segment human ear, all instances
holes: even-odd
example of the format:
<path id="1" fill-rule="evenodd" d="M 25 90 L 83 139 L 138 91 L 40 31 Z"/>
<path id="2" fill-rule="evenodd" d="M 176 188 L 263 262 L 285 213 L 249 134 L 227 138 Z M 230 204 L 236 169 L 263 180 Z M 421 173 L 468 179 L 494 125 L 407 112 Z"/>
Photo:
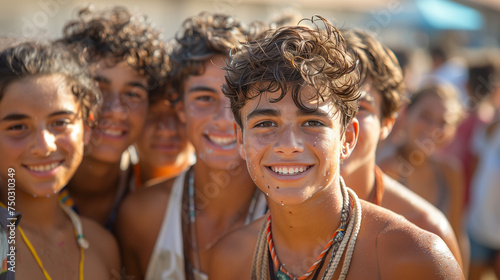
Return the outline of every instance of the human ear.
<path id="1" fill-rule="evenodd" d="M 354 118 L 351 122 L 346 128 L 342 138 L 342 148 L 340 158 L 342 160 L 346 159 L 349 157 L 356 145 L 359 134 L 359 124 L 358 119 Z"/>
<path id="2" fill-rule="evenodd" d="M 237 141 L 238 149 L 240 155 L 243 160 L 246 160 L 243 143 L 243 133 L 241 127 L 238 125 L 234 124 L 235 134 L 236 132 L 236 137 Z"/>
<path id="3" fill-rule="evenodd" d="M 381 128 L 379 138 L 379 140 L 383 140 L 386 139 L 392 130 L 396 119 L 397 114 L 394 114 L 389 117 L 383 118 L 381 124 Z"/>

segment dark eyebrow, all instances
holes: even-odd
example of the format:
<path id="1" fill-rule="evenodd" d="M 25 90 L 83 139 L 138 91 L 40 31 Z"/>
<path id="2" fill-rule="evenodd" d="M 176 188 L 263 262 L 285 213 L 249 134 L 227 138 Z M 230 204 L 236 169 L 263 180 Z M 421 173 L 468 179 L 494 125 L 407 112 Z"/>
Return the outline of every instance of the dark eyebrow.
<path id="1" fill-rule="evenodd" d="M 98 76 L 94 76 L 94 80 L 96 80 L 98 82 L 107 83 L 105 84 L 110 84 L 111 82 L 110 80 L 103 76 L 97 75 Z"/>
<path id="2" fill-rule="evenodd" d="M 28 116 L 24 114 L 10 114 L 1 119 L 1 121 L 16 121 L 25 119 L 29 119 L 29 116 Z"/>
<path id="3" fill-rule="evenodd" d="M 247 115 L 246 119 L 248 120 L 259 116 L 269 116 L 276 117 L 280 116 L 280 112 L 274 109 L 256 109 Z"/>
<path id="4" fill-rule="evenodd" d="M 23 114 L 9 114 L 0 120 L 1 121 L 17 121 L 27 119 L 31 118 L 27 115 Z M 62 115 L 76 115 L 76 113 L 72 111 L 64 110 L 66 111 L 58 111 L 50 114 L 49 117 L 52 117 Z"/>
<path id="5" fill-rule="evenodd" d="M 76 115 L 76 113 L 72 111 L 66 110 L 62 111 L 58 111 L 50 114 L 49 117 L 52 117 L 60 115 Z"/>
<path id="6" fill-rule="evenodd" d="M 199 91 L 207 91 L 215 93 L 217 93 L 217 90 L 213 89 L 215 88 L 204 86 L 195 86 L 190 88 L 189 87 L 188 93 Z"/>
<path id="7" fill-rule="evenodd" d="M 297 114 L 302 117 L 303 116 L 311 116 L 324 117 L 328 118 L 332 117 L 328 114 L 328 112 L 316 110 L 312 111 L 308 111 L 299 109 Z"/>
<path id="8" fill-rule="evenodd" d="M 137 87 L 138 87 L 147 91 L 148 90 L 146 86 L 140 82 L 136 81 L 134 81 L 127 83 L 128 86 Z"/>

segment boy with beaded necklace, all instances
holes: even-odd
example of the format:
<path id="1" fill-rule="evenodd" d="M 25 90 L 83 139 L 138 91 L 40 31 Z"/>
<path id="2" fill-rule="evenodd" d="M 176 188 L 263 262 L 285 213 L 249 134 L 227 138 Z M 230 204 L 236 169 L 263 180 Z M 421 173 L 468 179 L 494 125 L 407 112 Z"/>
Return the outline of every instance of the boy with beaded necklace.
<path id="1" fill-rule="evenodd" d="M 361 200 L 344 184 L 339 172 L 340 161 L 347 158 L 356 144 L 358 133 L 358 123 L 354 116 L 357 110 L 358 82 L 356 62 L 348 51 L 343 36 L 325 19 L 317 15 L 311 20 L 315 28 L 297 26 L 280 28 L 263 39 L 245 44 L 242 49 L 232 53 L 226 68 L 226 86 L 222 89 L 231 102 L 231 107 L 238 126 L 237 139 L 241 156 L 246 159 L 248 169 L 257 186 L 266 193 L 270 212 L 268 216 L 228 235 L 214 248 L 208 277 L 219 280 L 230 279 L 463 279 L 460 267 L 443 241 L 435 235 L 420 229 L 392 212 Z M 325 27 L 320 30 L 318 23 Z"/>

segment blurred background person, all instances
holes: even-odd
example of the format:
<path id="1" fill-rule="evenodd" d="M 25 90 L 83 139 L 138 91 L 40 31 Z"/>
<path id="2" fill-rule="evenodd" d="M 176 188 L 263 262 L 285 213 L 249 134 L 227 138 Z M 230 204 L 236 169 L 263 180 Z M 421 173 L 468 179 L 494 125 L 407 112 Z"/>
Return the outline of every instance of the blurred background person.
<path id="1" fill-rule="evenodd" d="M 168 95 L 152 101 L 142 131 L 134 145 L 138 157 L 134 166 L 135 183 L 137 187 L 149 186 L 159 182 L 176 176 L 187 169 L 195 161 L 194 154 L 194 149 L 188 140 L 186 134 L 186 125 L 179 120 L 175 107 L 178 101 L 170 99 Z"/>
<path id="2" fill-rule="evenodd" d="M 498 58 L 490 53 L 484 53 L 484 57 L 489 59 L 481 64 L 470 68 L 470 76 L 469 89 L 472 106 L 467 120 L 463 124 L 464 138 L 468 140 L 461 150 L 456 149 L 459 155 L 468 155 L 464 159 L 472 159 L 468 172 L 470 185 L 469 194 L 468 230 L 471 247 L 471 271 L 469 279 L 473 280 L 482 279 L 486 271 L 493 268 L 497 276 L 500 277 L 500 257 L 499 253 L 500 247 L 500 206 L 498 202 L 500 198 L 499 177 L 500 169 L 500 79 L 497 62 Z M 471 134 L 466 135 L 467 131 Z"/>
<path id="3" fill-rule="evenodd" d="M 464 262 L 468 262 L 469 248 L 464 225 L 464 200 L 463 173 L 461 164 L 456 158 L 449 154 L 443 154 L 438 152 L 440 148 L 447 144 L 453 139 L 456 129 L 463 117 L 463 108 L 455 87 L 450 84 L 432 82 L 413 94 L 402 118 L 402 126 L 405 132 L 405 137 L 403 143 L 395 149 L 394 153 L 380 160 L 379 164 L 384 172 L 428 201 L 443 212 L 449 220 L 458 239 Z"/>
<path id="4" fill-rule="evenodd" d="M 102 10 L 97 10 L 90 7 L 80 8 L 77 18 L 66 23 L 64 27 L 64 34 L 60 41 L 75 49 L 77 54 L 87 61 L 103 95 L 103 103 L 97 119 L 98 123 L 92 132 L 91 140 L 81 164 L 66 188 L 66 192 L 61 195 L 62 200 L 75 208 L 81 215 L 91 218 L 107 228 L 112 229 L 119 206 L 124 197 L 134 190 L 133 173 L 129 159 L 122 160 L 122 155 L 138 138 L 143 128 L 147 115 L 150 97 L 163 93 L 163 83 L 170 68 L 167 50 L 158 30 L 154 29 L 146 16 L 138 13 L 134 14 L 125 7 L 112 6 Z"/>

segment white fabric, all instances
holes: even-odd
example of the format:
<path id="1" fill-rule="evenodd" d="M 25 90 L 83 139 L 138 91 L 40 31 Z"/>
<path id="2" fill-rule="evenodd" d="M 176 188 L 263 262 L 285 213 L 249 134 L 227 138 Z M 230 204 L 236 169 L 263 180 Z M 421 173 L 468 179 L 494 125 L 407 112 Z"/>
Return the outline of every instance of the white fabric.
<path id="1" fill-rule="evenodd" d="M 483 153 L 480 156 L 478 167 L 472 180 L 471 189 L 471 201 L 468 219 L 468 225 L 470 234 L 472 238 L 479 243 L 492 248 L 500 249 L 500 125 L 489 142 L 484 145 Z"/>
<path id="2" fill-rule="evenodd" d="M 173 185 L 161 228 L 146 272 L 145 280 L 185 280 L 182 228 L 182 197 L 185 178 L 187 171 L 178 176 Z M 265 195 L 259 190 L 255 207 L 251 217 L 247 218 L 246 224 L 263 216 L 267 209 L 267 205 Z M 198 271 L 194 271 L 195 280 L 207 280 L 208 276 Z"/>
<path id="3" fill-rule="evenodd" d="M 178 176 L 173 185 L 161 228 L 150 260 L 146 274 L 146 280 L 185 280 L 183 247 L 182 228 L 182 199 L 184 183 L 186 172 Z M 207 280 L 207 276 L 196 279 Z"/>

